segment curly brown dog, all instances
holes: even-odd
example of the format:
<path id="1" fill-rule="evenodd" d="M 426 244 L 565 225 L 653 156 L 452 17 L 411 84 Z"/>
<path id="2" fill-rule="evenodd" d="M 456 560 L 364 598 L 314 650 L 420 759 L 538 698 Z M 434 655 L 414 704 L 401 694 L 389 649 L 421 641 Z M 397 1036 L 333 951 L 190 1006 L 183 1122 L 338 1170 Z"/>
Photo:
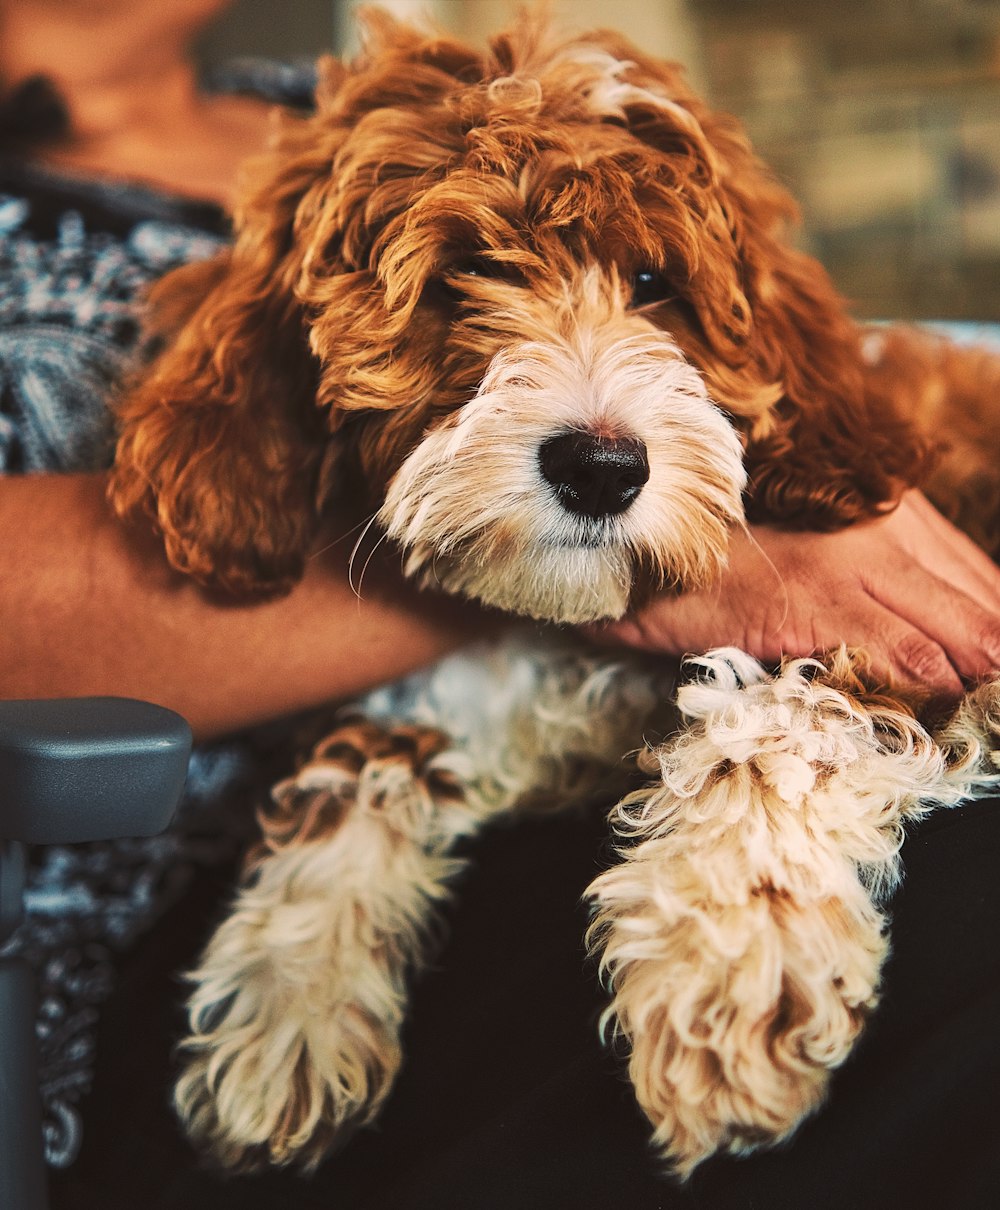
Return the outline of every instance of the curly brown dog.
<path id="1" fill-rule="evenodd" d="M 680 72 L 606 32 L 564 39 L 529 19 L 479 51 L 369 14 L 364 52 L 349 66 L 325 60 L 315 115 L 288 116 L 249 179 L 230 252 L 171 274 L 155 293 L 164 351 L 124 401 L 112 499 L 121 516 L 153 518 L 172 564 L 206 584 L 242 597 L 281 592 L 293 584 L 330 515 L 368 522 L 400 548 L 408 576 L 530 618 L 573 623 L 620 616 L 656 590 L 708 584 L 725 562 L 729 535 L 749 518 L 809 529 L 841 527 L 889 509 L 915 483 L 996 557 L 1000 547 L 1000 361 L 911 331 L 859 329 L 819 266 L 786 242 L 795 205 L 754 156 L 739 125 L 693 96 Z M 829 1071 L 845 1058 L 876 998 L 886 943 L 880 900 L 893 881 L 904 819 L 934 803 L 953 803 L 996 773 L 998 685 L 980 687 L 936 736 L 905 701 L 879 693 L 847 654 L 787 662 L 775 676 L 732 650 L 708 655 L 678 701 L 687 727 L 643 761 L 656 780 L 617 810 L 624 859 L 595 882 L 593 937 L 614 997 L 608 1026 L 631 1044 L 631 1076 L 664 1153 L 683 1174 L 718 1147 L 738 1150 L 781 1138 L 822 1101 Z M 460 866 L 455 841 L 526 800 L 566 801 L 642 743 L 647 726 L 670 730 L 673 669 L 599 655 L 561 636 L 533 634 L 452 659 L 426 676 L 371 695 L 276 795 L 237 901 L 194 974 L 188 1060 L 176 1100 L 192 1131 L 229 1164 L 316 1162 L 330 1142 L 377 1110 L 397 1070 L 407 976 L 422 956 L 434 910 Z"/>

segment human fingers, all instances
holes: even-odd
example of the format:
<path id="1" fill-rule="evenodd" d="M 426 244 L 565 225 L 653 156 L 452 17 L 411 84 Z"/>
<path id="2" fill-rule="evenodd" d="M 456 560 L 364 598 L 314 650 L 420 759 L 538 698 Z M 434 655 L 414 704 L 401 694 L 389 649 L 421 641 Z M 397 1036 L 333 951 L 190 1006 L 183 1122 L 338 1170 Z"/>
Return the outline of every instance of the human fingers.
<path id="1" fill-rule="evenodd" d="M 939 575 L 952 581 L 955 586 L 988 608 L 992 608 L 1000 617 L 1000 568 L 991 557 L 946 518 L 920 492 L 910 492 L 904 501 L 925 528 L 928 542 L 918 544 L 915 554 L 920 560 L 933 561 Z"/>
<path id="2" fill-rule="evenodd" d="M 724 608 L 710 614 L 705 594 L 658 599 L 640 613 L 603 627 L 590 627 L 587 632 L 598 642 L 621 644 L 641 650 L 681 654 L 735 644 L 766 664 L 775 664 L 784 656 L 818 655 L 844 644 L 865 650 L 875 675 L 889 683 L 909 687 L 920 686 L 939 698 L 953 699 L 962 693 L 962 680 L 951 653 L 935 638 L 874 598 L 859 596 L 830 609 L 793 608 L 790 620 L 781 628 L 751 625 Z"/>
<path id="3" fill-rule="evenodd" d="M 843 646 L 865 652 L 875 677 L 892 686 L 923 689 L 933 697 L 950 700 L 959 697 L 963 690 L 962 676 L 955 665 L 954 658 L 938 639 L 919 625 L 902 616 L 899 611 L 866 594 L 847 596 L 836 608 L 820 610 L 814 617 L 812 654 L 819 654 Z M 805 655 L 811 652 L 795 648 L 783 652 L 788 655 Z"/>
<path id="4" fill-rule="evenodd" d="M 954 671 L 967 679 L 979 678 L 1000 667 L 1000 613 L 995 609 L 986 608 L 974 597 L 956 587 L 951 578 L 944 579 L 909 559 L 887 559 L 878 569 L 869 569 L 865 584 L 872 598 L 909 628 L 902 636 L 904 650 L 898 661 L 920 680 L 925 676 L 937 681 L 940 668 L 940 652 L 944 654 Z"/>
<path id="5" fill-rule="evenodd" d="M 917 629 L 905 624 L 885 628 L 880 637 L 871 639 L 863 649 L 870 660 L 871 667 L 876 676 L 893 686 L 922 689 L 935 698 L 951 701 L 961 696 L 964 686 L 948 652 L 935 640 Z"/>

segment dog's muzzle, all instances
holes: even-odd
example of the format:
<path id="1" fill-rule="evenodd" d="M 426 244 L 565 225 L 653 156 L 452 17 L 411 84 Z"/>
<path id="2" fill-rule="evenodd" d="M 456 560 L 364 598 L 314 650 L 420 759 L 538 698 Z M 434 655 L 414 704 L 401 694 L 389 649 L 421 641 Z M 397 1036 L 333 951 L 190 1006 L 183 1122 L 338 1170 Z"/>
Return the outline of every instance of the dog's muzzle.
<path id="1" fill-rule="evenodd" d="M 645 444 L 635 438 L 613 438 L 577 431 L 569 431 L 547 438 L 539 449 L 539 464 L 543 477 L 552 488 L 561 505 L 569 512 L 596 520 L 620 514 L 630 507 L 649 478 L 649 466 Z"/>
<path id="2" fill-rule="evenodd" d="M 495 354 L 474 396 L 425 433 L 389 482 L 379 519 L 387 535 L 405 551 L 404 572 L 419 581 L 515 613 L 571 625 L 622 616 L 639 597 L 663 584 L 697 587 L 713 581 L 724 559 L 731 526 L 742 521 L 743 452 L 738 433 L 708 396 L 703 380 L 666 335 L 630 313 L 618 314 L 616 298 L 586 323 L 576 314 L 547 339 L 515 341 Z"/>

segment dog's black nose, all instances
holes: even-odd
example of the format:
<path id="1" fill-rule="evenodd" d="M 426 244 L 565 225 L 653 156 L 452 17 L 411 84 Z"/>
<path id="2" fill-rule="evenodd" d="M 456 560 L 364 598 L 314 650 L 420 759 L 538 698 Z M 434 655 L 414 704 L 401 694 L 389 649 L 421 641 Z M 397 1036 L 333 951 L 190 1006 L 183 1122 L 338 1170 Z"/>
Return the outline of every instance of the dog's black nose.
<path id="1" fill-rule="evenodd" d="M 539 449 L 539 462 L 543 476 L 554 489 L 561 504 L 569 511 L 596 519 L 621 513 L 629 507 L 650 477 L 645 445 L 639 440 L 631 438 L 609 438 L 576 431 L 569 431 L 546 439 Z"/>

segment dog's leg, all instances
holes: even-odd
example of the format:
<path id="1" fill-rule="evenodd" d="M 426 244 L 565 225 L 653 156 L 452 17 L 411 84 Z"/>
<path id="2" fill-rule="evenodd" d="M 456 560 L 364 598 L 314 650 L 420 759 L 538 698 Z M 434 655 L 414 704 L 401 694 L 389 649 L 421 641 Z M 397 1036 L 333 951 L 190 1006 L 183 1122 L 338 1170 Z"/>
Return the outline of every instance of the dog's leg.
<path id="1" fill-rule="evenodd" d="M 934 732 L 934 738 L 942 750 L 946 762 L 947 776 L 961 797 L 984 793 L 996 793 L 1000 780 L 1000 674 L 996 674 L 965 695 L 952 717 Z"/>
<path id="2" fill-rule="evenodd" d="M 335 729 L 295 777 L 275 788 L 273 808 L 263 817 L 264 841 L 248 863 L 247 877 L 230 914 L 217 930 L 192 977 L 195 987 L 189 1003 L 191 1034 L 183 1044 L 189 1062 L 176 1090 L 176 1105 L 191 1135 L 228 1167 L 251 1167 L 260 1162 L 314 1164 L 341 1134 L 372 1117 L 389 1090 L 399 1063 L 399 1031 L 404 1015 L 407 973 L 424 952 L 436 904 L 447 896 L 449 881 L 461 865 L 448 851 L 457 838 L 474 830 L 480 821 L 450 767 L 445 737 L 429 729 L 358 722 Z"/>
<path id="3" fill-rule="evenodd" d="M 720 652 L 702 661 L 707 678 L 681 690 L 680 709 L 693 721 L 689 730 L 650 755 L 649 768 L 662 774 L 656 784 L 623 800 L 615 822 L 626 845 L 621 864 L 598 877 L 590 889 L 596 912 L 591 934 L 613 997 L 607 1020 L 631 1048 L 630 1073 L 663 1155 L 682 1177 L 717 1149 L 739 1152 L 784 1138 L 823 1100 L 830 1070 L 844 1061 L 876 999 L 887 942 L 880 900 L 895 886 L 904 819 L 937 803 L 953 803 L 969 790 L 981 753 L 957 735 L 951 760 L 903 705 L 866 690 L 847 656 L 840 652 L 823 661 L 788 661 L 773 679 L 741 652 Z"/>
<path id="4" fill-rule="evenodd" d="M 344 725 L 325 740 L 296 777 L 276 788 L 274 807 L 264 820 L 265 843 L 253 861 L 233 910 L 217 931 L 192 978 L 188 1065 L 177 1087 L 176 1103 L 190 1133 L 230 1168 L 263 1162 L 314 1165 L 337 1138 L 373 1117 L 392 1084 L 399 1061 L 399 1034 L 405 1011 L 407 977 L 420 962 L 439 904 L 462 863 L 452 852 L 456 841 L 475 832 L 486 820 L 520 805 L 560 805 L 592 789 L 641 737 L 643 724 L 671 683 L 672 676 L 562 645 L 552 637 L 542 646 L 526 641 L 451 658 L 431 673 L 369 695 L 362 706 L 375 720 Z"/>

